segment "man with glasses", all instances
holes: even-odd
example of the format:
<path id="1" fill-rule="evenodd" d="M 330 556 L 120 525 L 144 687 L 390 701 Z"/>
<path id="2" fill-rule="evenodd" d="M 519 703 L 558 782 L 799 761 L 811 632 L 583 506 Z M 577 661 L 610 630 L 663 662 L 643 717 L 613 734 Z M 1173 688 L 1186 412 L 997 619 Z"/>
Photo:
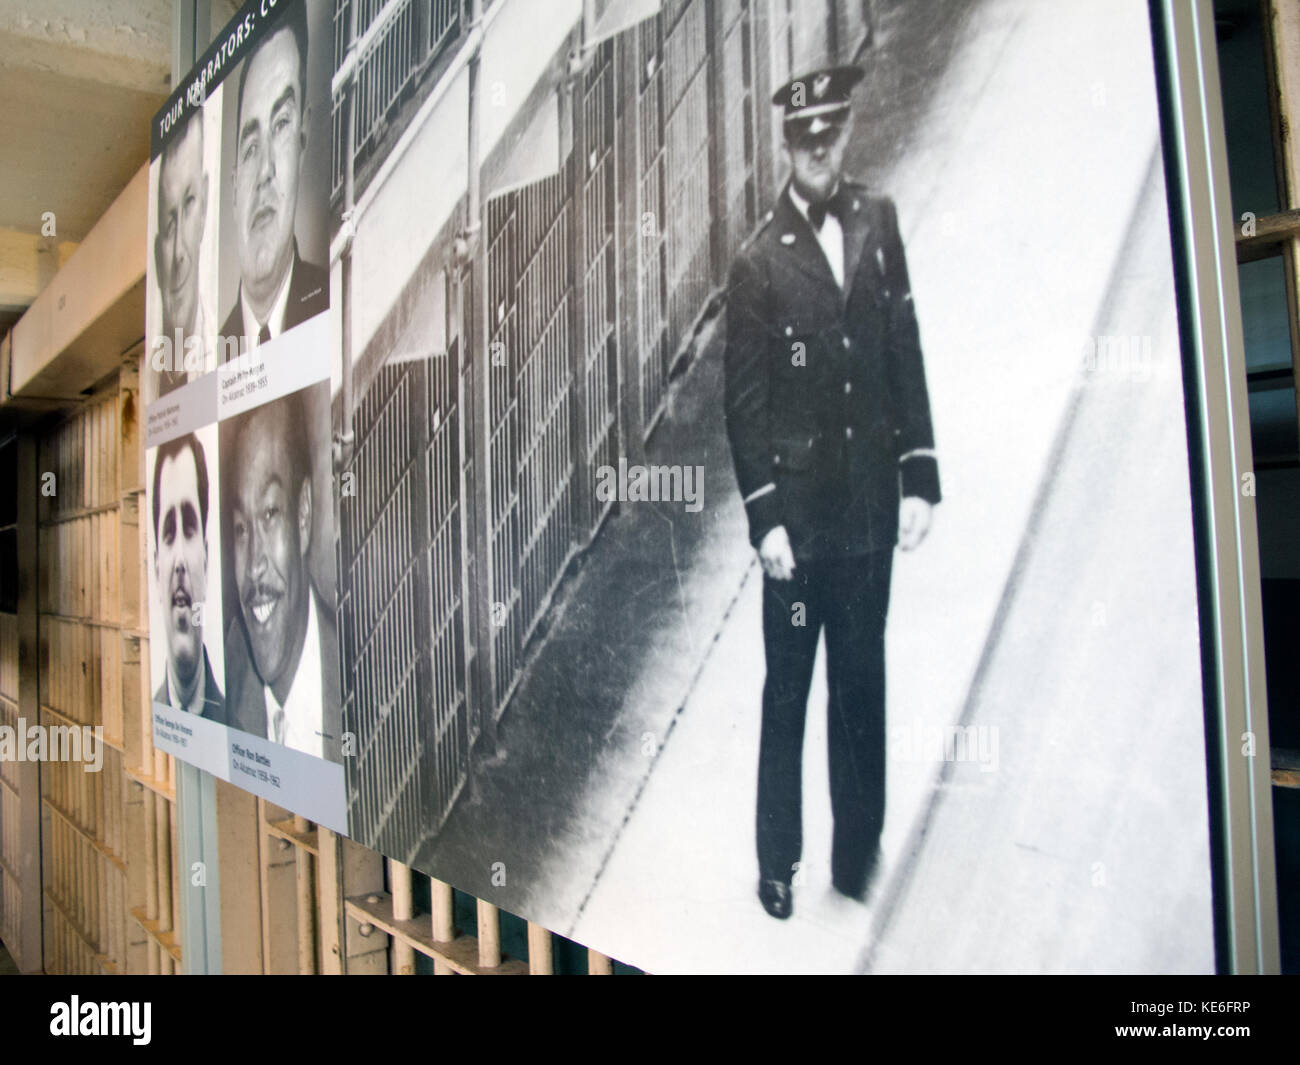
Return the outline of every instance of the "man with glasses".
<path id="1" fill-rule="evenodd" d="M 763 691 L 757 814 L 759 899 L 772 917 L 789 918 L 802 847 L 802 751 L 806 708 L 818 642 L 826 631 L 829 763 L 833 817 L 832 884 L 841 894 L 863 902 L 878 862 L 885 807 L 885 629 L 894 546 L 910 552 L 925 538 L 940 488 L 917 322 L 894 204 L 845 177 L 841 169 L 852 123 L 851 93 L 864 74 L 857 67 L 833 67 L 795 78 L 773 94 L 773 105 L 781 107 L 791 178 L 772 213 L 740 252 L 731 270 L 727 306 L 725 419 L 750 534 L 764 573 L 762 617 L 767 671 Z"/>

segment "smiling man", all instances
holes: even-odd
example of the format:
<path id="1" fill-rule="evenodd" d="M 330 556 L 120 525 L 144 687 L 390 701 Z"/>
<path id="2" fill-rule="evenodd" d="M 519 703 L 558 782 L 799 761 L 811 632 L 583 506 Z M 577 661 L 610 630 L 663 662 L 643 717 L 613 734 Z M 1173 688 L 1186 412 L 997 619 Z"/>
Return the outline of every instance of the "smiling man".
<path id="1" fill-rule="evenodd" d="M 213 673 L 203 641 L 203 618 L 206 607 L 207 555 L 208 476 L 203 448 L 195 435 L 191 434 L 161 444 L 155 456 L 152 499 L 155 573 L 165 636 L 166 658 L 165 675 L 153 701 L 224 723 L 224 700 Z"/>
<path id="2" fill-rule="evenodd" d="M 305 5 L 295 4 L 243 63 L 239 75 L 232 201 L 238 241 L 240 284 L 236 300 L 222 328 L 222 337 L 243 337 L 250 351 L 328 307 L 328 272 L 300 257 L 295 231 L 301 172 L 311 111 L 305 96 L 308 44 Z"/>
<path id="3" fill-rule="evenodd" d="M 301 392 L 250 411 L 222 425 L 223 488 L 228 501 L 227 554 L 237 600 L 226 635 L 226 672 L 233 726 L 318 757 L 340 762 L 341 705 L 339 695 L 337 639 L 333 617 L 314 588 L 308 564 L 315 518 L 308 431 Z"/>
<path id="4" fill-rule="evenodd" d="M 166 395 L 199 374 L 215 368 L 214 340 L 209 329 L 214 317 L 205 305 L 200 288 L 200 255 L 207 213 L 208 177 L 203 168 L 204 143 L 202 110 L 189 113 L 180 131 L 165 146 L 160 156 L 157 192 L 157 225 L 153 251 L 160 296 L 162 337 L 170 357 L 155 367 L 158 397 Z"/>

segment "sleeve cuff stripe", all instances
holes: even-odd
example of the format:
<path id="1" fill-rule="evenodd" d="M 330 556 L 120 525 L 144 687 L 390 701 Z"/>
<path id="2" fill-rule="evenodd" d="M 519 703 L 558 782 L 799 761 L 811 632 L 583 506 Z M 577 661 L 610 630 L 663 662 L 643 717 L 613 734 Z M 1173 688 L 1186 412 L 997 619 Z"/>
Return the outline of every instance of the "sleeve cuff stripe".
<path id="1" fill-rule="evenodd" d="M 910 459 L 920 457 L 937 458 L 935 450 L 931 448 L 918 448 L 910 451 L 900 456 L 899 461 L 900 463 Z"/>
<path id="2" fill-rule="evenodd" d="M 744 498 L 743 502 L 745 506 L 751 502 L 763 496 L 775 491 L 776 487 L 774 483 L 769 483 Z"/>

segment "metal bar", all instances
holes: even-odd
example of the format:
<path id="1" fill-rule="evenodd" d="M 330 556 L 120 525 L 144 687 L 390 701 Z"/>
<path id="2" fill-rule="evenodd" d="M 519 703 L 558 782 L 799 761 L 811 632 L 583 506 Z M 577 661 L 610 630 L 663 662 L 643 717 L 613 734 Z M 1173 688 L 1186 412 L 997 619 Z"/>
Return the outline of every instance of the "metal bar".
<path id="1" fill-rule="evenodd" d="M 411 869 L 407 865 L 390 859 L 387 863 L 391 888 L 393 920 L 397 922 L 409 921 L 414 917 Z M 411 944 L 399 938 L 393 938 L 391 946 L 392 954 L 391 972 L 395 975 L 414 975 L 415 971 L 414 949 Z"/>
<path id="2" fill-rule="evenodd" d="M 460 975 L 527 975 L 528 967 L 523 961 L 508 961 L 495 968 L 483 968 L 478 962 L 478 945 L 474 937 L 464 936 L 444 941 L 432 933 L 430 918 L 425 916 L 402 922 L 394 919 L 391 897 L 377 891 L 364 895 L 349 897 L 346 902 L 349 919 L 358 922 L 366 938 L 373 938 L 375 929 L 381 930 L 390 937 L 408 944 L 417 952 L 429 957 L 434 963 L 436 973 Z"/>
<path id="3" fill-rule="evenodd" d="M 1294 3 L 1283 3 L 1278 0 L 1266 0 L 1262 6 L 1270 100 L 1280 203 L 1300 220 L 1300 147 L 1296 133 L 1300 120 L 1300 13 Z M 1300 223 L 1292 228 L 1282 246 L 1285 263 L 1287 301 L 1293 370 L 1300 374 Z M 1297 419 L 1300 420 L 1300 389 L 1296 393 Z"/>
<path id="4" fill-rule="evenodd" d="M 304 847 L 295 847 L 298 948 L 298 960 L 299 974 L 312 976 L 317 970 L 316 940 L 317 922 L 317 901 L 316 897 L 313 853 Z M 293 822 L 295 832 L 304 837 L 311 827 L 305 818 L 295 815 Z"/>
<path id="5" fill-rule="evenodd" d="M 455 939 L 454 916 L 454 898 L 452 888 L 448 884 L 430 877 L 431 899 L 431 929 L 433 940 L 439 944 L 450 944 Z M 451 975 L 454 970 L 445 960 L 435 958 L 435 975 Z"/>
<path id="6" fill-rule="evenodd" d="M 323 826 L 318 826 L 318 865 L 320 911 L 319 922 L 321 937 L 320 970 L 322 974 L 335 975 L 345 973 L 345 934 L 343 869 L 341 836 Z"/>
<path id="7" fill-rule="evenodd" d="M 501 965 L 500 928 L 500 920 L 498 907 L 479 898 L 477 902 L 477 926 L 478 960 L 480 968 L 495 969 Z"/>
<path id="8" fill-rule="evenodd" d="M 708 130 L 707 167 L 713 178 L 708 184 L 710 270 L 709 277 L 714 286 L 722 284 L 727 270 L 727 224 L 728 192 L 726 176 L 727 142 L 726 100 L 723 78 L 725 58 L 723 45 L 722 8 L 718 3 L 708 3 L 705 14 L 707 81 L 707 126 Z"/>
<path id="9" fill-rule="evenodd" d="M 352 445 L 353 375 L 352 329 L 351 238 L 345 241 L 341 261 L 341 297 L 342 421 L 339 466 L 347 466 Z M 355 164 L 357 91 L 355 78 L 349 76 L 345 82 L 344 179 L 343 226 L 350 231 L 355 224 Z M 357 54 L 357 5 L 355 1 L 349 5 L 349 19 L 347 33 L 346 62 L 351 65 Z"/>
<path id="10" fill-rule="evenodd" d="M 586 188 L 589 176 L 586 98 L 586 62 L 566 80 L 564 104 L 570 115 L 573 148 L 567 164 L 570 170 L 570 234 L 568 255 L 570 300 L 569 348 L 572 403 L 570 407 L 569 450 L 574 476 L 574 511 L 585 524 L 591 505 L 593 472 L 589 467 L 586 430 L 589 405 L 587 364 L 590 357 L 586 325 L 587 305 L 586 296 L 587 242 Z M 584 5 L 583 36 L 578 52 L 589 62 L 585 49 L 589 22 L 595 15 L 589 1 Z"/>
<path id="11" fill-rule="evenodd" d="M 216 802 L 213 777 L 195 767 L 182 763 L 174 766 L 175 821 L 180 869 L 197 873 L 197 877 L 186 871 L 179 894 L 179 931 L 184 971 L 192 975 L 220 972 L 220 913 L 218 880 L 220 863 L 216 851 Z M 172 84 L 178 86 L 211 41 L 210 0 L 173 0 Z M 121 468 L 138 461 L 135 454 L 143 444 L 133 437 L 131 454 L 122 454 Z M 142 627 L 147 626 L 147 619 L 141 617 Z"/>
<path id="12" fill-rule="evenodd" d="M 527 931 L 529 971 L 531 975 L 554 975 L 553 945 L 552 936 L 548 930 L 529 921 Z"/>
<path id="13" fill-rule="evenodd" d="M 1191 282 L 1186 339 L 1195 352 L 1194 377 L 1187 382 L 1195 397 L 1200 424 L 1194 426 L 1209 512 L 1197 518 L 1207 569 L 1206 647 L 1213 656 L 1214 716 L 1209 722 L 1207 741 L 1220 804 L 1212 823 L 1212 842 L 1221 834 L 1225 866 L 1216 868 L 1216 892 L 1227 898 L 1226 941 L 1221 944 L 1220 964 L 1232 972 L 1277 972 L 1280 966 L 1270 784 L 1256 521 L 1252 496 L 1241 493 L 1239 478 L 1252 470 L 1240 303 L 1232 233 L 1228 176 L 1212 4 L 1205 0 L 1193 5 L 1161 0 L 1157 37 L 1169 57 L 1157 73 L 1168 85 L 1169 131 L 1178 164 L 1168 173 L 1186 225 L 1175 247 L 1176 262 Z M 1254 757 L 1241 756 L 1242 735 L 1254 736 Z"/>
<path id="14" fill-rule="evenodd" d="M 641 367 L 640 290 L 639 141 L 639 69 L 638 53 L 640 29 L 618 37 L 614 59 L 616 93 L 613 105 L 619 117 L 614 132 L 616 234 L 626 235 L 615 238 L 617 322 L 620 330 L 616 364 L 618 408 L 616 454 L 627 456 L 631 464 L 642 464 L 645 457 Z"/>
<path id="15" fill-rule="evenodd" d="M 145 849 L 144 860 L 145 902 L 142 918 L 156 925 L 158 917 L 158 850 L 156 808 L 158 802 L 165 801 L 151 791 L 145 790 L 143 805 Z M 160 973 L 161 962 L 157 944 L 151 940 L 147 945 L 147 959 L 148 971 L 151 975 Z"/>
<path id="16" fill-rule="evenodd" d="M 1255 219 L 1252 224 L 1254 232 L 1247 236 L 1239 226 L 1236 237 L 1236 257 L 1239 264 L 1255 261 L 1282 254 L 1285 246 L 1300 237 L 1300 209 L 1290 209 Z"/>
<path id="17" fill-rule="evenodd" d="M 16 633 L 17 650 L 17 713 L 30 721 L 39 720 L 42 691 L 39 662 L 40 630 L 38 581 L 29 578 L 40 573 L 38 510 L 38 445 L 35 438 L 24 433 L 17 439 L 17 571 L 29 577 L 18 582 Z M 18 815 L 12 823 L 16 824 L 21 848 L 19 938 L 8 944 L 20 969 L 27 973 L 38 973 L 45 967 L 42 893 L 42 857 L 43 851 L 41 807 L 41 762 L 24 760 L 16 765 L 16 782 L 19 790 Z"/>
<path id="18" fill-rule="evenodd" d="M 467 70 L 468 90 L 467 216 L 462 246 L 463 259 L 472 264 L 468 282 L 469 298 L 464 301 L 468 311 L 463 324 L 466 357 L 472 362 L 473 408 L 471 413 L 473 468 L 472 552 L 476 561 L 476 588 L 467 590 L 473 621 L 477 678 L 477 722 L 481 745 L 490 752 L 496 751 L 496 722 L 493 699 L 497 688 L 493 624 L 491 530 L 492 499 L 491 440 L 491 374 L 486 339 L 490 335 L 487 300 L 488 293 L 486 243 L 482 230 L 480 132 L 481 88 L 480 84 L 482 0 L 472 0 L 470 30 L 472 36 Z"/>

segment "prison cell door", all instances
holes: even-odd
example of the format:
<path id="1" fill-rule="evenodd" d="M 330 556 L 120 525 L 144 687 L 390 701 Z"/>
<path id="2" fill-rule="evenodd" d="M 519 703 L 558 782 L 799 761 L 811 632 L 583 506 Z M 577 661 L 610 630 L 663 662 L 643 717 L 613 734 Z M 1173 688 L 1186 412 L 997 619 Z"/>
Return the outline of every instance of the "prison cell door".
<path id="1" fill-rule="evenodd" d="M 574 463 L 572 403 L 571 230 L 569 219 L 573 170 L 571 154 L 558 173 L 487 201 L 488 353 L 485 384 L 489 397 L 489 456 L 481 475 L 488 476 L 490 567 L 487 583 L 492 615 L 493 712 L 501 713 L 518 678 L 522 652 L 542 616 L 574 548 Z"/>
<path id="2" fill-rule="evenodd" d="M 356 757 L 346 760 L 350 825 L 353 838 L 387 853 L 413 857 L 421 839 L 442 825 L 465 781 L 469 744 L 461 583 L 459 343 L 453 340 L 444 349 L 388 361 L 356 403 L 351 476 L 340 497 L 340 633 L 345 663 L 345 729 L 356 737 Z M 428 315 L 415 312 L 411 329 L 422 330 Z M 421 351 L 421 344 L 398 342 L 397 351 Z"/>

